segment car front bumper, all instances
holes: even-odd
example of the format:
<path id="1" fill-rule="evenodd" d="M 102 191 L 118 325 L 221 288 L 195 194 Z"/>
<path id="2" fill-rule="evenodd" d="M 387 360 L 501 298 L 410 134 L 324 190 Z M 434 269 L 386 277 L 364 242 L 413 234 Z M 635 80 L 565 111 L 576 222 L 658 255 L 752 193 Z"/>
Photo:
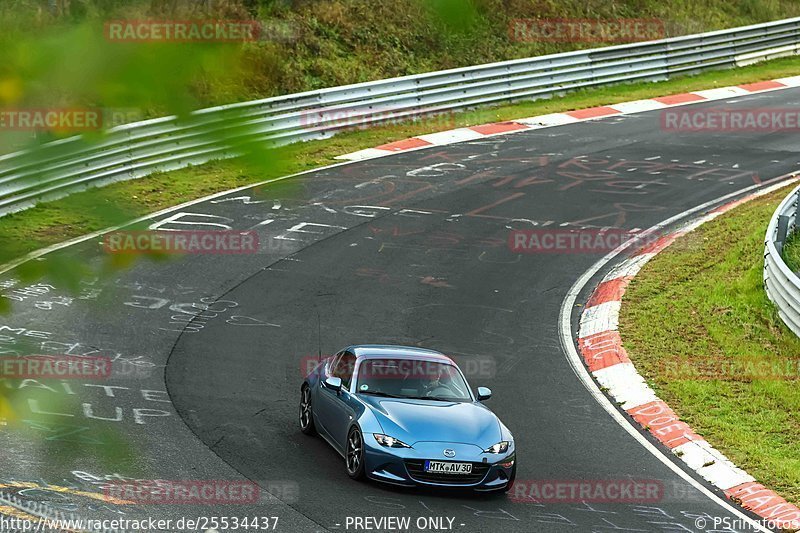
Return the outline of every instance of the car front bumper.
<path id="1" fill-rule="evenodd" d="M 365 461 L 366 473 L 369 478 L 386 483 L 404 486 L 426 486 L 464 488 L 480 491 L 493 491 L 505 488 L 511 477 L 515 461 L 515 451 L 513 443 L 505 454 L 496 454 L 484 453 L 480 447 L 461 443 L 429 442 L 416 443 L 410 448 L 388 448 L 380 445 L 369 435 L 365 435 Z M 435 474 L 425 472 L 424 467 L 427 460 L 463 463 L 467 462 L 472 464 L 472 474 Z M 455 457 L 449 458 L 442 455 L 445 448 L 455 451 Z"/>

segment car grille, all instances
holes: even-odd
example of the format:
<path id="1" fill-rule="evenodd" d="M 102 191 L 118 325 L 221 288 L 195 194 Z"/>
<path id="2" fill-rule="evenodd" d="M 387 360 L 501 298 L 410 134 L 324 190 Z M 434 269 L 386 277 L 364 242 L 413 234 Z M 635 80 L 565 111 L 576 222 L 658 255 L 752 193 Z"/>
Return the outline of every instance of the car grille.
<path id="1" fill-rule="evenodd" d="M 469 474 L 453 474 L 433 473 L 425 472 L 424 467 L 425 460 L 405 460 L 406 467 L 411 477 L 417 481 L 432 483 L 457 484 L 474 484 L 480 482 L 486 475 L 491 465 L 483 463 L 472 462 L 472 472 Z"/>

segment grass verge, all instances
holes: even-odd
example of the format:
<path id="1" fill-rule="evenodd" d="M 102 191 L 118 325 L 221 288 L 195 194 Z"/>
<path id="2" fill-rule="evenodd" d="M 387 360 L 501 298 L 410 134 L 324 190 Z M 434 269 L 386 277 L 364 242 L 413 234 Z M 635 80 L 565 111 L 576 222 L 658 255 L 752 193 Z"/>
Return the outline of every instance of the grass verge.
<path id="1" fill-rule="evenodd" d="M 118 183 L 99 189 L 92 189 L 18 213 L 0 218 L 0 265 L 40 248 L 135 218 L 183 202 L 217 192 L 333 163 L 338 155 L 433 131 L 431 121 L 416 122 L 412 122 L 341 133 L 330 139 L 293 145 L 281 150 L 279 163 L 267 169 L 249 170 L 237 160 L 215 162 L 168 173 L 155 174 L 145 178 Z M 657 83 L 647 82 L 614 86 L 576 92 L 561 98 L 531 101 L 460 113 L 448 118 L 445 125 L 439 118 L 434 121 L 439 130 L 584 108 L 689 91 L 754 82 L 800 74 L 800 58 L 784 58 L 743 68 L 710 72 Z"/>
<path id="2" fill-rule="evenodd" d="M 764 228 L 788 189 L 753 200 L 710 222 L 677 241 L 645 266 L 630 285 L 625 294 L 620 319 L 620 330 L 624 345 L 636 367 L 662 399 L 670 405 L 693 429 L 757 479 L 796 505 L 800 501 L 800 341 L 779 319 L 762 286 Z"/>

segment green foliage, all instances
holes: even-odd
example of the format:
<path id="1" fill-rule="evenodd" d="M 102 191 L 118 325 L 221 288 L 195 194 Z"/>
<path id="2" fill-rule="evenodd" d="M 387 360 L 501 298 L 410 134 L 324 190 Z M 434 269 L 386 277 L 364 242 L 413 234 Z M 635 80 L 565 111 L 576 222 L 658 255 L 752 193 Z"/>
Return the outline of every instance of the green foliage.
<path id="1" fill-rule="evenodd" d="M 0 109 L 85 109 L 102 112 L 119 109 L 135 109 L 142 117 L 174 114 L 183 119 L 192 111 L 223 95 L 233 101 L 241 97 L 240 80 L 230 77 L 231 72 L 252 72 L 251 49 L 239 43 L 207 42 L 125 42 L 108 39 L 104 25 L 105 16 L 132 18 L 160 12 L 168 2 L 163 1 L 118 3 L 89 0 L 59 0 L 57 13 L 48 11 L 49 2 L 18 1 L 0 8 Z M 266 147 L 242 141 L 255 126 L 242 121 L 241 125 L 217 132 L 196 136 L 193 140 L 218 145 L 223 144 L 245 156 L 238 162 L 264 171 L 279 167 L 281 157 L 275 150 L 266 155 Z M 75 143 L 48 147 L 47 152 L 36 152 L 36 145 L 74 135 L 75 131 L 63 130 L 13 132 L 13 128 L 0 132 L 0 154 L 26 147 L 35 148 L 24 160 L 35 170 L 42 157 L 52 158 L 75 149 Z M 87 274 L 80 266 L 52 261 L 25 264 L 21 272 L 28 279 L 47 278 L 66 287 L 76 287 L 81 276 Z M 74 206 L 104 228 L 131 219 L 128 201 L 118 201 Z M 245 17 L 249 14 L 239 2 L 214 2 L 218 12 L 202 16 Z M 89 145 L 102 141 L 104 133 L 98 130 L 85 133 L 79 144 Z M 273 70 L 280 73 L 280 55 L 271 54 Z M 174 12 L 169 15 L 178 18 L 194 16 L 192 12 Z M 270 69 L 264 69 L 259 75 L 270 76 Z M 62 211 L 56 218 L 70 217 Z M 231 118 L 240 111 L 230 110 Z M 40 177 L 30 177 L 31 184 Z M 17 246 L 13 243 L 3 253 Z"/>

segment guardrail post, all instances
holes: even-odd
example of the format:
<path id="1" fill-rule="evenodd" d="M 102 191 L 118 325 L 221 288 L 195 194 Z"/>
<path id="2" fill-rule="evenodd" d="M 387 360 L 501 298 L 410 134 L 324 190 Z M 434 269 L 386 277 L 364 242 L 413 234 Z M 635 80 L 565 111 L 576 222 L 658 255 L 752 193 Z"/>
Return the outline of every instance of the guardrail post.
<path id="1" fill-rule="evenodd" d="M 788 215 L 782 215 L 778 217 L 777 235 L 775 241 L 775 245 L 780 255 L 783 253 L 783 246 L 787 238 L 790 218 Z"/>
<path id="2" fill-rule="evenodd" d="M 798 224 L 798 219 L 800 219 L 800 190 L 798 190 L 796 194 L 794 205 L 795 211 L 794 209 L 794 214 L 792 226 L 790 227 L 790 231 L 796 231 Z"/>

